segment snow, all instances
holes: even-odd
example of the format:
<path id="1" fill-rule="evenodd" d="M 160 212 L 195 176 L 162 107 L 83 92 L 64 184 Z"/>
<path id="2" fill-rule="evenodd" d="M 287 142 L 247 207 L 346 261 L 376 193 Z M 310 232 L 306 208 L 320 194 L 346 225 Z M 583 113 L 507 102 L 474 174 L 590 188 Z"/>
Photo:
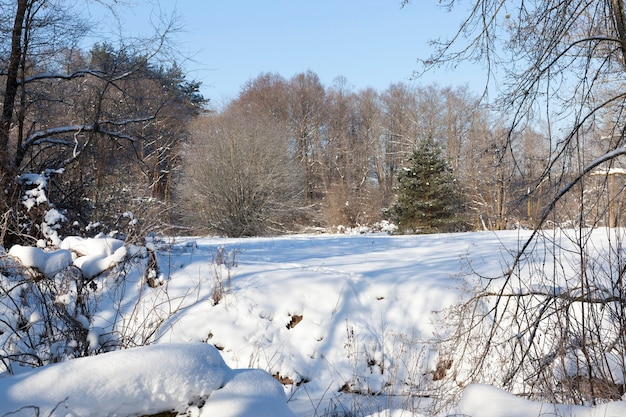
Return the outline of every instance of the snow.
<path id="1" fill-rule="evenodd" d="M 72 256 L 70 251 L 62 249 L 46 252 L 39 248 L 19 245 L 15 245 L 10 249 L 9 254 L 19 260 L 23 266 L 35 269 L 46 277 L 51 278 L 72 264 Z"/>
<path id="2" fill-rule="evenodd" d="M 74 260 L 74 265 L 80 269 L 85 277 L 91 278 L 116 265 L 122 261 L 126 257 L 127 253 L 126 247 L 122 246 L 110 255 L 104 257 L 98 256 L 91 256 L 93 255 L 79 257 Z"/>
<path id="3" fill-rule="evenodd" d="M 81 270 L 83 275 L 87 278 L 92 278 L 111 268 L 121 262 L 127 256 L 128 252 L 122 240 L 107 237 L 93 238 L 68 237 L 61 242 L 61 247 L 72 251 L 77 256 L 72 263 Z"/>
<path id="4" fill-rule="evenodd" d="M 409 236 L 361 233 L 351 235 L 347 229 L 344 234 L 298 235 L 269 238 L 226 239 L 218 238 L 184 238 L 148 241 L 145 246 L 155 250 L 164 285 L 148 288 L 140 264 L 144 250 L 109 237 L 87 239 L 67 237 L 58 250 L 14 246 L 8 253 L 50 278 L 69 265 L 81 269 L 84 278 L 91 279 L 99 296 L 93 314 L 74 317 L 85 329 L 90 352 L 103 351 L 113 334 L 122 334 L 129 344 L 151 344 L 48 365 L 0 379 L 0 416 L 22 408 L 21 415 L 34 415 L 32 407 L 39 407 L 39 415 L 95 415 L 112 416 L 143 415 L 172 409 L 190 416 L 213 416 L 234 417 L 350 415 L 378 417 L 423 416 L 429 400 L 415 396 L 424 393 L 419 381 L 433 370 L 438 359 L 433 339 L 445 330 L 439 312 L 465 297 L 467 281 L 474 272 L 486 276 L 499 276 L 514 252 L 531 232 L 518 231 Z M 483 384 L 466 387 L 456 413 L 476 417 L 533 417 L 546 414 L 586 416 L 626 415 L 626 404 L 618 402 L 592 407 L 573 407 L 530 402 Z M 71 306 L 74 294 L 57 294 L 57 303 Z M 39 312 L 28 314 L 31 324 L 43 320 Z M 125 275 L 124 285 L 113 277 L 121 270 Z M 373 397 L 354 393 L 381 394 Z"/>
<path id="5" fill-rule="evenodd" d="M 549 404 L 522 399 L 491 386 L 480 384 L 472 384 L 465 389 L 458 407 L 460 415 L 487 417 L 517 417 L 550 416 L 592 417 L 611 416 L 626 416 L 626 401 L 618 401 L 591 407 L 557 404 Z"/>
<path id="6" fill-rule="evenodd" d="M 430 358 L 416 354 L 426 347 L 418 339 L 431 337 L 436 330 L 431 313 L 457 301 L 460 294 L 452 277 L 459 273 L 460 259 L 470 242 L 464 242 L 467 235 L 446 236 L 394 237 L 383 235 L 333 236 L 235 240 L 196 240 L 197 251 L 210 251 L 211 246 L 224 246 L 226 252 L 239 251 L 239 265 L 232 270 L 231 290 L 218 305 L 198 303 L 177 319 L 177 325 L 166 329 L 159 337 L 168 341 L 207 340 L 223 349 L 227 363 L 233 367 L 256 366 L 296 381 L 307 381 L 307 389 L 319 392 L 329 388 L 335 392 L 345 385 L 353 391 L 380 391 L 391 375 L 403 373 L 407 379 L 415 376 L 404 370 L 404 364 Z M 174 272 L 171 282 L 194 273 L 198 267 L 194 262 Z M 386 365 L 377 361 L 375 357 L 384 351 L 388 352 Z M 287 327 L 294 316 L 303 316 L 302 320 L 292 328 Z M 411 345 L 416 348 L 415 355 L 399 353 Z M 376 364 L 369 366 L 363 354 L 370 355 Z M 381 366 L 388 368 L 389 375 L 380 373 Z M 211 275 L 212 271 L 207 268 L 198 273 Z"/>
<path id="7" fill-rule="evenodd" d="M 228 416 L 282 417 L 290 417 L 294 415 L 287 405 L 284 391 L 281 385 L 266 372 L 256 369 L 244 369 L 230 372 L 225 386 L 211 395 L 210 400 L 202 409 L 199 417 Z"/>
<path id="8" fill-rule="evenodd" d="M 38 415 L 105 416 L 123 416 L 156 413 L 166 410 L 185 412 L 191 404 L 199 407 L 210 396 L 215 395 L 223 411 L 219 415 L 241 415 L 236 412 L 244 407 L 256 407 L 277 410 L 275 416 L 290 416 L 281 386 L 270 376 L 257 370 L 240 370 L 234 371 L 227 367 L 216 349 L 208 344 L 188 343 L 183 345 L 162 344 L 107 353 L 51 365 L 0 380 L 0 416 L 21 409 L 11 416 L 33 416 L 33 407 L 38 407 Z M 244 387 L 248 393 L 245 402 L 238 401 Z M 205 409 L 201 415 L 208 415 Z"/>
<path id="9" fill-rule="evenodd" d="M 124 242 L 121 240 L 108 237 L 90 238 L 84 238 L 73 236 L 71 236 L 64 239 L 61 245 L 61 248 L 71 250 L 79 256 L 83 256 L 104 257 L 112 255 L 116 250 L 124 246 Z"/>
<path id="10" fill-rule="evenodd" d="M 34 247 L 15 245 L 10 249 L 9 254 L 19 259 L 23 266 L 36 269 L 46 277 L 51 278 L 72 264 L 81 270 L 84 277 L 92 278 L 98 275 L 123 261 L 128 254 L 128 250 L 123 241 L 107 237 L 86 239 L 77 237 L 69 237 L 59 242 L 62 249 L 47 251 Z"/>

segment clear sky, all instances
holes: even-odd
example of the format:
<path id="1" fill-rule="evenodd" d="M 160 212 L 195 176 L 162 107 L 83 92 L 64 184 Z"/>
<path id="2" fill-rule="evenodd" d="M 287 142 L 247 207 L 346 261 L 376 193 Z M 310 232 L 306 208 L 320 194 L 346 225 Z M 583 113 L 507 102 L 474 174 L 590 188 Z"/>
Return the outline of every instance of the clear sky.
<path id="1" fill-rule="evenodd" d="M 436 82 L 443 86 L 468 84 L 474 91 L 482 90 L 484 80 L 479 71 L 466 66 L 453 72 L 440 70 L 421 80 L 411 81 L 412 73 L 419 68 L 417 57 L 426 58 L 430 53 L 429 40 L 451 36 L 454 32 L 459 14 L 454 15 L 441 10 L 437 0 L 416 0 L 402 9 L 399 0 L 180 0 L 160 0 L 160 6 L 134 6 L 122 15 L 130 30 L 138 31 L 159 13 L 176 13 L 183 31 L 175 36 L 181 50 L 194 60 L 182 63 L 190 78 L 203 82 L 202 93 L 216 104 L 236 97 L 244 84 L 262 73 L 273 72 L 288 78 L 298 73 L 310 70 L 317 74 L 325 86 L 331 86 L 336 77 L 343 76 L 354 90 L 372 87 L 379 91 L 386 89 L 390 84 L 400 82 L 428 84 Z"/>

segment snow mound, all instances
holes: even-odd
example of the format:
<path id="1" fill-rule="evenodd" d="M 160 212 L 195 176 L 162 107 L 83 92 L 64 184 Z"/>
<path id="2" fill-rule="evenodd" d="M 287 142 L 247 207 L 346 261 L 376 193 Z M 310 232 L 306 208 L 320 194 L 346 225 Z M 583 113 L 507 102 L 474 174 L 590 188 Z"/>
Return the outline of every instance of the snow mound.
<path id="1" fill-rule="evenodd" d="M 127 254 L 127 249 L 123 246 L 116 250 L 113 254 L 105 257 L 95 256 L 83 256 L 74 260 L 74 265 L 80 269 L 86 278 L 92 278 L 101 273 L 113 267 L 124 260 Z"/>
<path id="2" fill-rule="evenodd" d="M 85 238 L 74 236 L 69 236 L 64 239 L 61 244 L 61 248 L 70 250 L 78 255 L 78 257 L 85 256 L 105 257 L 111 255 L 124 245 L 124 241 L 117 239 L 108 237 L 94 238 Z"/>
<path id="3" fill-rule="evenodd" d="M 462 415 L 486 417 L 518 417 L 559 416 L 593 417 L 606 416 L 626 416 L 626 401 L 620 401 L 603 404 L 593 407 L 558 404 L 550 404 L 523 399 L 491 386 L 482 384 L 473 384 L 465 388 L 460 402 L 458 406 L 458 412 Z"/>
<path id="4" fill-rule="evenodd" d="M 126 257 L 127 251 L 123 241 L 116 239 L 107 237 L 99 238 L 84 238 L 72 236 L 64 239 L 61 245 L 61 248 L 71 250 L 77 256 L 73 264 L 80 269 L 86 278 L 92 278 L 119 263 Z"/>
<path id="5" fill-rule="evenodd" d="M 60 243 L 61 249 L 47 252 L 39 248 L 35 247 L 16 245 L 10 249 L 9 254 L 19 260 L 23 266 L 35 269 L 43 274 L 46 278 L 51 278 L 69 266 L 73 264 L 82 271 L 83 277 L 92 278 L 122 262 L 128 256 L 128 249 L 121 240 L 106 237 L 102 238 L 84 238 L 71 236 L 65 239 Z"/>
<path id="6" fill-rule="evenodd" d="M 51 278 L 72 264 L 72 253 L 68 250 L 62 249 L 49 252 L 46 252 L 39 248 L 19 245 L 14 245 L 9 251 L 9 255 L 19 259 L 23 266 L 35 269 L 43 274 L 46 278 Z"/>
<path id="7" fill-rule="evenodd" d="M 231 377 L 224 388 L 214 392 L 207 403 L 203 408 L 200 417 L 229 416 L 272 417 L 290 417 L 294 415 L 286 406 L 285 394 L 282 386 L 266 372 L 259 369 L 234 370 Z"/>
<path id="8" fill-rule="evenodd" d="M 31 416 L 37 410 L 37 415 L 54 416 L 123 416 L 152 414 L 164 411 L 185 412 L 192 408 L 206 416 L 204 400 L 213 401 L 214 395 L 220 406 L 218 415 L 226 417 L 261 416 L 293 416 L 286 406 L 285 394 L 280 386 L 269 374 L 256 370 L 244 370 L 234 371 L 226 366 L 218 351 L 211 345 L 199 343 L 183 344 L 161 344 L 107 353 L 96 356 L 76 359 L 40 368 L 0 380 L 0 415 Z M 240 401 L 238 394 L 248 393 L 245 401 Z M 252 413 L 249 407 L 255 407 Z M 268 410 L 264 415 L 262 410 Z"/>

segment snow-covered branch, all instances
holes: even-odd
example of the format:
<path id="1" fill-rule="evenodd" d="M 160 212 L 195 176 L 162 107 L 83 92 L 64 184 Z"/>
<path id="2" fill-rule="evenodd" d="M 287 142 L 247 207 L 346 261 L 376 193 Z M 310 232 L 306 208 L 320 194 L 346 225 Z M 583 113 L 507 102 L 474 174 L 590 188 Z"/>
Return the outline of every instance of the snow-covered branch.
<path id="1" fill-rule="evenodd" d="M 25 150 L 29 147 L 35 144 L 39 144 L 46 139 L 53 136 L 71 133 L 89 132 L 93 132 L 97 130 L 97 125 L 93 124 L 84 124 L 80 125 L 70 125 L 57 127 L 43 130 L 37 131 L 28 136 L 22 145 L 22 149 Z"/>
<path id="2" fill-rule="evenodd" d="M 88 69 L 84 69 L 70 73 L 65 73 L 67 74 L 47 72 L 37 74 L 23 79 L 19 83 L 27 84 L 31 82 L 48 79 L 54 79 L 67 80 L 84 77 L 86 75 L 91 75 L 96 77 L 101 78 L 105 75 L 105 72 L 97 70 Z"/>
<path id="3" fill-rule="evenodd" d="M 584 292 L 582 288 L 576 287 L 570 288 L 566 291 L 562 288 L 555 287 L 552 291 L 547 290 L 531 289 L 509 292 L 488 291 L 477 294 L 475 298 L 493 297 L 504 298 L 513 298 L 538 297 L 548 299 L 557 299 L 565 301 L 569 304 L 576 303 L 601 304 L 616 303 L 626 304 L 626 297 L 611 292 L 605 289 L 597 289 L 591 293 L 587 288 Z"/>
<path id="4" fill-rule="evenodd" d="M 562 188 L 551 201 L 547 208 L 544 211 L 538 223 L 531 236 L 526 241 L 519 252 L 507 274 L 509 277 L 513 272 L 531 243 L 537 236 L 540 230 L 556 206 L 557 203 L 577 184 L 588 174 L 595 170 L 600 165 L 616 158 L 619 156 L 626 154 L 626 147 L 620 147 L 604 154 L 593 161 L 585 167 L 583 169 L 576 177 Z"/>
<path id="5" fill-rule="evenodd" d="M 100 122 L 101 126 L 102 125 L 125 126 L 130 124 L 150 121 L 155 119 L 155 115 L 147 115 L 149 116 L 119 120 L 108 120 Z"/>
<path id="6" fill-rule="evenodd" d="M 35 81 L 46 80 L 69 80 L 83 77 L 88 75 L 103 79 L 107 79 L 112 82 L 118 81 L 124 79 L 140 70 L 140 66 L 123 72 L 112 77 L 104 71 L 95 69 L 84 69 L 72 72 L 73 73 L 43 72 L 30 76 L 18 81 L 18 84 L 27 84 Z M 0 71 L 0 75 L 4 76 L 6 73 Z"/>
<path id="7" fill-rule="evenodd" d="M 155 119 L 154 115 L 127 119 L 116 121 L 110 120 L 95 124 L 68 125 L 37 131 L 28 136 L 22 145 L 22 150 L 26 150 L 29 146 L 38 145 L 45 143 L 70 143 L 57 140 L 59 139 L 52 139 L 54 136 L 66 134 L 75 134 L 85 132 L 98 133 L 121 139 L 124 139 L 134 143 L 137 139 L 134 136 L 124 133 L 112 130 L 106 128 L 107 125 L 116 126 L 125 126 L 136 123 L 146 122 Z"/>

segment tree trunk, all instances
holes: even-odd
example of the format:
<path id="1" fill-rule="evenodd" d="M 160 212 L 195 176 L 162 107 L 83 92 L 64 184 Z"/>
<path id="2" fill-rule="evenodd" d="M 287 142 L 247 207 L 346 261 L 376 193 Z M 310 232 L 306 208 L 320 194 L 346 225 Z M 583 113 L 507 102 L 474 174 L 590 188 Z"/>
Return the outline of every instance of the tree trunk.
<path id="1" fill-rule="evenodd" d="M 0 124 L 0 176 L 5 184 L 12 179 L 15 168 L 13 162 L 10 157 L 9 146 L 9 136 L 12 123 L 16 97 L 18 88 L 18 77 L 19 67 L 22 57 L 22 50 L 21 41 L 24 22 L 28 0 L 18 0 L 16 14 L 12 32 L 11 49 L 7 71 L 6 85 Z"/>
<path id="2" fill-rule="evenodd" d="M 613 18 L 619 39 L 622 56 L 622 61 L 625 68 L 626 68 L 626 19 L 623 0 L 611 0 Z"/>

